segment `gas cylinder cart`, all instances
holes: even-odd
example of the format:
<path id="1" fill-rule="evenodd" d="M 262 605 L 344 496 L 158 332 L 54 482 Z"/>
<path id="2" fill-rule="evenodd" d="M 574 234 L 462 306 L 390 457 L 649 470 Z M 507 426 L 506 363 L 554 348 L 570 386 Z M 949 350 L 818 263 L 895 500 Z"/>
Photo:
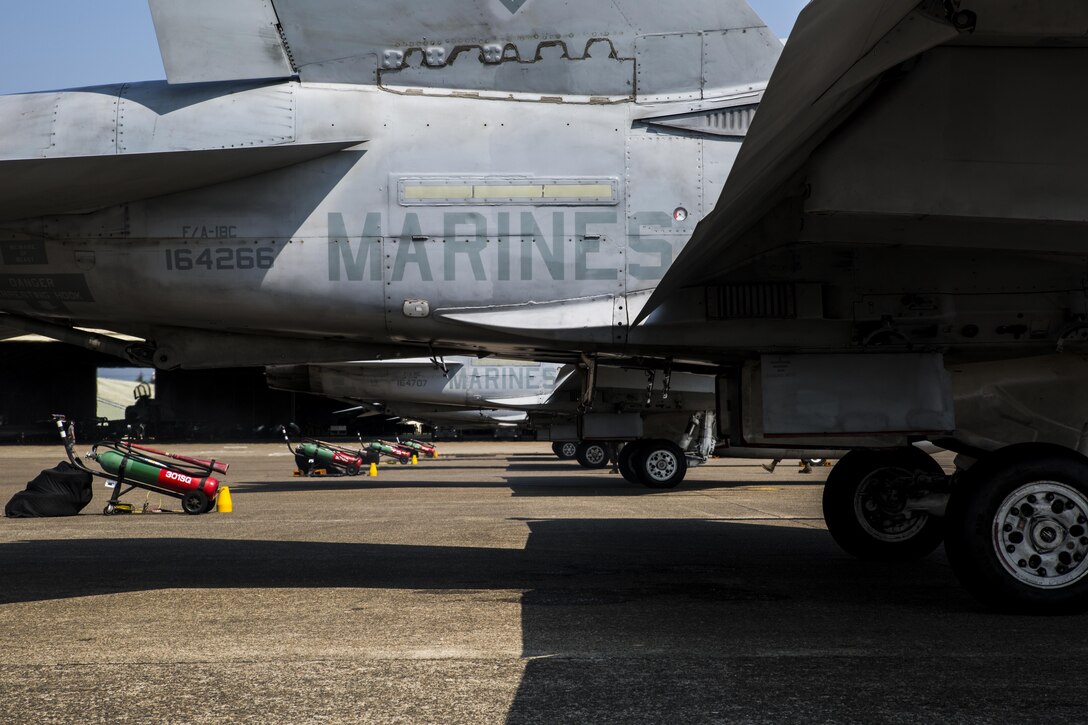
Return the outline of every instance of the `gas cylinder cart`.
<path id="1" fill-rule="evenodd" d="M 97 464 L 101 471 L 88 465 L 76 453 L 75 427 L 62 416 L 56 414 L 54 418 L 67 455 L 73 465 L 93 476 L 113 482 L 113 494 L 103 510 L 104 516 L 120 512 L 119 498 L 137 488 L 155 492 L 181 500 L 183 510 L 188 514 L 195 515 L 208 512 L 215 508 L 221 482 L 211 474 L 226 474 L 229 465 L 219 461 L 201 459 L 159 451 L 127 441 L 103 441 L 96 443 L 84 458 Z"/>
<path id="2" fill-rule="evenodd" d="M 280 426 L 289 450 L 295 457 L 296 466 L 300 475 L 307 477 L 319 475 L 336 476 L 356 476 L 364 472 L 370 464 L 380 462 L 380 453 L 364 450 L 356 450 L 310 438 L 304 438 L 296 445 L 292 443 L 285 427 Z"/>
<path id="3" fill-rule="evenodd" d="M 395 445 L 408 449 L 420 457 L 438 458 L 438 452 L 436 447 L 417 440 L 406 440 L 402 441 L 398 439 Z"/>
<path id="4" fill-rule="evenodd" d="M 410 463 L 415 451 L 399 443 L 378 440 L 380 441 L 363 442 L 360 440 L 363 449 L 376 452 L 381 456 L 383 456 L 402 464 L 406 464 Z"/>

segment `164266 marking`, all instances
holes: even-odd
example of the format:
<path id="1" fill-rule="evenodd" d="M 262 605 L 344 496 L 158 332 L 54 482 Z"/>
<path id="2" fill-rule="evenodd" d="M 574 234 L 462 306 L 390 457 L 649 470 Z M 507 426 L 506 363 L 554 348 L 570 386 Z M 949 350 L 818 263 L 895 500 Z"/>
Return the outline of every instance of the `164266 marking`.
<path id="1" fill-rule="evenodd" d="M 200 250 L 188 248 L 165 249 L 165 265 L 168 271 L 188 272 L 201 270 L 208 271 L 229 271 L 270 270 L 274 265 L 276 253 L 273 247 L 220 247 L 215 249 L 207 248 Z"/>

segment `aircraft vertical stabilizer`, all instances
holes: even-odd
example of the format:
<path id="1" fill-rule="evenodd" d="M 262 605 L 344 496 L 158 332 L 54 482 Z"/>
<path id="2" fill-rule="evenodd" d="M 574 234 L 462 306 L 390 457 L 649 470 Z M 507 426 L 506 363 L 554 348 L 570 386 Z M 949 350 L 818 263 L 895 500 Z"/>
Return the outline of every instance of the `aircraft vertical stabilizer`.
<path id="1" fill-rule="evenodd" d="M 303 81 L 376 85 L 392 88 L 452 89 L 488 92 L 590 97 L 653 103 L 717 98 L 763 85 L 781 54 L 781 43 L 744 0 L 611 0 L 589 3 L 566 0 L 414 0 L 393 4 L 346 0 L 189 0 L 184 3 L 150 0 L 169 81 L 177 83 L 291 76 L 296 71 Z"/>
<path id="2" fill-rule="evenodd" d="M 186 0 L 180 3 L 173 0 L 149 0 L 166 74 L 171 84 L 291 77 L 294 72 L 281 38 L 275 10 L 270 0 Z"/>

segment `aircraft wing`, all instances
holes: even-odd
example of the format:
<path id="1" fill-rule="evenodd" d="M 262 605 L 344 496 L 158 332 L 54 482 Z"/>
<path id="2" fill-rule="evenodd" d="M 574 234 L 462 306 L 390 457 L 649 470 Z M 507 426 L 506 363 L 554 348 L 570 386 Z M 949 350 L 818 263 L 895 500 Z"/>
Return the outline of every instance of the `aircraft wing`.
<path id="1" fill-rule="evenodd" d="M 813 151 L 862 102 L 885 71 L 922 52 L 957 37 L 958 32 L 943 14 L 933 15 L 919 9 L 919 0 L 814 0 L 802 12 L 774 72 L 744 144 L 714 211 L 699 225 L 692 240 L 676 260 L 640 316 L 645 319 L 669 292 L 703 283 L 763 250 L 735 243 L 737 238 L 770 212 L 785 195 L 789 184 Z"/>
<path id="2" fill-rule="evenodd" d="M 322 157 L 355 145 L 356 141 L 335 143 L 318 143 L 260 148 L 222 149 L 156 153 L 0 160 L 0 221 L 82 212 L 135 200 L 155 197 L 247 177 Z"/>
<path id="3" fill-rule="evenodd" d="M 1025 4 L 994 0 L 949 3 L 903 0 L 815 0 L 801 14 L 715 210 L 702 222 L 640 316 L 644 320 L 674 291 L 712 282 L 776 248 L 776 239 L 840 239 L 853 232 L 869 238 L 880 230 L 894 243 L 903 243 L 907 233 L 889 234 L 909 221 L 932 228 L 941 220 L 992 221 L 990 228 L 1038 219 L 1083 224 L 1083 202 L 1050 189 L 1076 186 L 1083 174 L 1079 156 L 1068 147 L 1073 132 L 1064 127 L 1063 107 L 1081 102 L 1067 81 L 1079 66 L 1088 33 L 1088 4 L 1072 0 Z M 973 132 L 971 116 L 1002 115 L 988 100 L 1027 85 L 1041 104 L 1034 104 L 1028 125 L 1008 119 L 1007 133 L 1022 139 L 1017 154 L 997 151 L 1002 146 Z M 928 93 L 910 96 L 931 107 L 914 107 L 900 119 L 882 116 L 880 102 L 924 82 Z M 1051 76 L 1040 70 L 1049 62 L 1068 72 Z M 838 144 L 853 141 L 853 154 L 843 155 Z M 963 194 L 967 185 L 986 193 Z M 1038 239 L 1021 243 L 1038 249 Z M 869 219 L 864 227 L 851 221 Z M 958 68 L 941 74 L 936 68 Z"/>
<path id="4" fill-rule="evenodd" d="M 427 88 L 630 97 L 635 92 L 651 98 L 657 93 L 684 91 L 686 101 L 718 96 L 764 81 L 781 51 L 781 44 L 744 0 L 601 0 L 587 3 L 576 0 L 409 0 L 392 4 L 357 0 L 149 0 L 168 79 L 171 84 L 299 76 L 303 81 Z"/>

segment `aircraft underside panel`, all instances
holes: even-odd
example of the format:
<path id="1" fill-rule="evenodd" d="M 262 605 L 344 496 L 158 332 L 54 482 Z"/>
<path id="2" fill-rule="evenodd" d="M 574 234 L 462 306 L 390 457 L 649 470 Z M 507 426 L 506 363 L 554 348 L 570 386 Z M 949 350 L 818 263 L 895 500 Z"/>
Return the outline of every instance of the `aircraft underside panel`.
<path id="1" fill-rule="evenodd" d="M 1068 353 L 1015 360 L 1008 360 L 953 366 L 951 372 L 958 422 L 957 439 L 980 450 L 994 450 L 1016 442 L 1041 442 L 1058 444 L 1088 455 L 1088 387 L 1083 383 L 1088 377 L 1088 355 Z"/>
<path id="2" fill-rule="evenodd" d="M 721 400 L 720 416 L 728 421 L 732 406 L 738 406 L 746 444 L 804 445 L 867 444 L 901 445 L 915 439 L 952 434 L 955 428 L 952 388 L 941 354 L 873 354 L 869 355 L 764 355 L 759 362 L 746 365 L 741 376 L 738 401 Z"/>
<path id="3" fill-rule="evenodd" d="M 875 99 L 867 110 L 866 123 L 851 125 L 823 146 L 811 159 L 810 196 L 805 202 L 805 212 L 822 218 L 823 224 L 805 236 L 815 241 L 862 238 L 869 243 L 901 242 L 954 246 L 965 236 L 970 245 L 1021 247 L 1033 251 L 1066 249 L 1070 231 L 1083 237 L 1086 186 L 1083 171 L 1088 159 L 1084 144 L 1069 141 L 1080 137 L 1088 121 L 1088 105 L 1079 94 L 1069 92 L 1088 74 L 1088 49 L 950 48 L 935 49 L 920 58 L 915 69 L 895 86 L 895 92 Z M 1007 106 L 1009 88 L 1032 88 L 1031 110 L 1021 113 Z M 856 220 L 884 219 L 883 229 L 869 221 L 859 235 L 851 229 Z M 919 130 L 929 126 L 942 129 L 940 139 Z M 925 220 L 915 227 L 901 220 Z M 951 220 L 956 226 L 941 226 L 941 220 Z M 981 233 L 971 226 L 985 224 Z"/>

